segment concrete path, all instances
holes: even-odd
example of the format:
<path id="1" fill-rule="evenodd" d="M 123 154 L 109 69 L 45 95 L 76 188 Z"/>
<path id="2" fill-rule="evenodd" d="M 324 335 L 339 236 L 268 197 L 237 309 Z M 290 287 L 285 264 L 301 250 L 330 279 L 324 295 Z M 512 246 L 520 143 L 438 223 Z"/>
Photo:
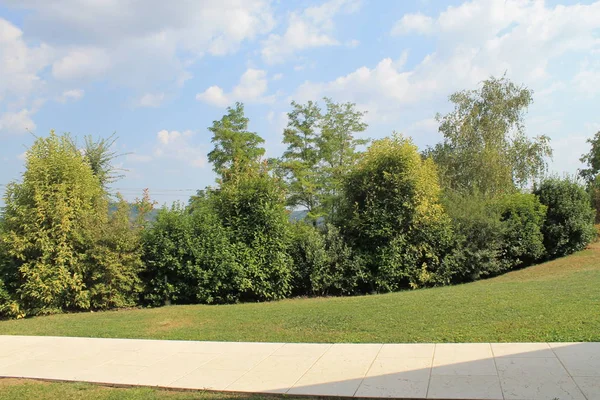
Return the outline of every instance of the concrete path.
<path id="1" fill-rule="evenodd" d="M 33 378 L 192 389 L 206 389 L 222 391 L 286 393 L 290 395 L 314 395 L 368 397 L 488 399 L 600 400 L 600 343 L 430 344 L 299 344 L 171 341 L 16 336 L 0 336 L 0 377 Z"/>

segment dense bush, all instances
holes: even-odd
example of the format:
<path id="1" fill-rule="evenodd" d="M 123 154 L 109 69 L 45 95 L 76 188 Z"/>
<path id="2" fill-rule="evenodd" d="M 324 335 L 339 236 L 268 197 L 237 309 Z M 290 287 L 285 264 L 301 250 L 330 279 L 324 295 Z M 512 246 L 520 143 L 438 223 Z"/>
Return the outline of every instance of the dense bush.
<path id="1" fill-rule="evenodd" d="M 499 274 L 518 267 L 529 265 L 544 256 L 543 236 L 541 230 L 545 217 L 546 209 L 534 195 L 515 192 L 495 198 L 490 198 L 476 193 L 468 195 L 447 191 L 443 200 L 445 208 L 452 219 L 456 237 L 453 282 L 474 280 Z"/>
<path id="2" fill-rule="evenodd" d="M 539 199 L 533 194 L 516 193 L 509 195 L 505 195 L 498 200 L 496 206 L 500 216 L 502 236 L 502 244 L 501 259 L 506 269 L 530 265 L 542 258 L 545 252 L 542 229 L 546 216 L 547 207 L 541 204 Z"/>
<path id="3" fill-rule="evenodd" d="M 547 257 L 552 258 L 563 256 L 582 249 L 593 240 L 596 235 L 594 225 L 594 211 L 590 205 L 589 197 L 584 188 L 574 180 L 553 178 L 545 180 L 533 191 L 539 198 L 541 203 L 547 206 L 547 217 L 542 229 Z"/>
<path id="4" fill-rule="evenodd" d="M 262 166 L 246 169 L 222 184 L 220 188 L 209 194 L 208 200 L 220 223 L 231 232 L 232 243 L 235 248 L 236 260 L 244 267 L 244 276 L 248 284 L 241 296 L 242 300 L 271 300 L 284 298 L 291 293 L 291 259 L 287 252 L 289 241 L 289 225 L 288 214 L 285 208 L 284 190 L 279 180 L 269 175 L 267 168 Z"/>
<path id="5" fill-rule="evenodd" d="M 235 249 L 231 243 L 228 233 L 221 225 L 214 214 L 209 212 L 203 207 L 197 209 L 191 214 L 179 205 L 175 205 L 170 209 L 161 209 L 151 229 L 146 230 L 143 236 L 143 258 L 145 269 L 142 275 L 145 285 L 144 299 L 146 303 L 153 305 L 161 305 L 167 302 L 184 304 L 189 303 L 227 303 L 237 301 L 244 286 L 243 272 L 236 260 Z"/>
<path id="6" fill-rule="evenodd" d="M 365 260 L 372 278 L 372 291 L 393 291 L 403 287 L 416 287 L 449 283 L 451 273 L 444 265 L 444 258 L 451 250 L 453 240 L 450 222 L 439 201 L 440 189 L 435 165 L 431 159 L 423 160 L 410 140 L 397 136 L 374 142 L 349 174 L 345 183 L 345 206 L 342 212 L 342 231 L 354 248 Z"/>
<path id="7" fill-rule="evenodd" d="M 354 254 L 351 248 L 345 241 L 338 228 L 329 224 L 318 228 L 302 222 L 293 223 L 290 250 L 290 254 L 293 260 L 292 281 L 293 295 L 349 295 L 363 292 L 367 286 L 368 277 L 365 273 L 362 260 Z"/>
<path id="8" fill-rule="evenodd" d="M 12 314 L 25 315 L 47 314 L 71 310 L 104 309 L 137 305 L 139 300 L 141 260 L 140 224 L 130 220 L 129 204 L 121 200 L 116 211 L 109 215 L 108 196 L 86 158 L 68 135 L 57 136 L 52 132 L 47 138 L 38 138 L 27 152 L 26 169 L 20 183 L 10 183 L 6 193 L 6 205 L 2 221 L 0 274 L 5 293 L 10 297 Z"/>
<path id="9" fill-rule="evenodd" d="M 144 262 L 146 266 L 143 276 L 146 286 L 145 299 L 149 304 L 158 305 L 167 301 L 179 303 L 229 303 L 241 300 L 267 300 L 285 298 L 291 292 L 291 259 L 288 253 L 289 224 L 284 206 L 282 190 L 277 181 L 264 172 L 256 170 L 226 181 L 219 190 L 208 191 L 195 199 L 192 213 L 180 206 L 160 211 L 154 224 L 144 235 Z"/>
<path id="10" fill-rule="evenodd" d="M 27 153 L 26 168 L 21 183 L 11 183 L 7 189 L 3 240 L 11 261 L 7 272 L 18 277 L 18 299 L 27 314 L 44 314 L 90 308 L 90 289 L 85 283 L 88 272 L 87 256 L 94 243 L 94 229 L 102 223 L 102 212 L 107 213 L 107 203 L 98 180 L 68 136 L 57 136 L 52 133 L 49 137 L 37 139 Z"/>
<path id="11" fill-rule="evenodd" d="M 314 271 L 323 269 L 328 261 L 328 255 L 326 249 L 325 239 L 322 233 L 315 227 L 311 224 L 303 222 L 296 222 L 291 225 L 290 236 L 289 254 L 293 262 L 291 286 L 292 284 L 292 295 L 298 296 L 301 295 L 313 294 L 313 290 L 312 279 Z"/>
<path id="12" fill-rule="evenodd" d="M 595 211 L 595 223 L 600 225 L 600 174 L 588 185 L 588 191 L 590 196 L 592 207 Z"/>
<path id="13" fill-rule="evenodd" d="M 88 268 L 84 282 L 89 289 L 91 308 L 96 309 L 107 309 L 134 306 L 138 304 L 140 294 L 142 290 L 142 284 L 139 276 L 143 266 L 141 258 L 142 249 L 140 236 L 144 223 L 145 211 L 137 205 L 140 210 L 136 219 L 132 221 L 131 214 L 131 207 L 126 201 L 120 198 L 115 211 L 103 218 L 102 223 L 96 226 L 94 245 L 89 250 L 87 262 Z"/>
<path id="14" fill-rule="evenodd" d="M 446 190 L 443 199 L 444 206 L 452 220 L 453 227 L 455 234 L 455 252 L 456 262 L 453 282 L 461 282 L 474 280 L 496 274 L 503 270 L 501 258 L 503 244 L 502 235 L 502 226 L 497 208 L 489 198 L 478 194 L 466 195 Z"/>

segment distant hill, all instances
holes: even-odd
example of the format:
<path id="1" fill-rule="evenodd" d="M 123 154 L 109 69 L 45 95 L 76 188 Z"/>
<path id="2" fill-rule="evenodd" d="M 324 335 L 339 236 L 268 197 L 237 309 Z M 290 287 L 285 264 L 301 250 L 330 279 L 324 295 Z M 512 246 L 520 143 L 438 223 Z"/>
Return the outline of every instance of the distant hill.
<path id="1" fill-rule="evenodd" d="M 131 204 L 130 202 L 130 215 L 131 219 L 136 219 L 139 213 L 139 210 L 136 204 Z M 158 209 L 152 209 L 154 210 L 150 211 L 146 217 L 146 220 L 151 222 L 155 221 L 158 213 Z M 116 211 L 117 207 L 117 203 L 110 203 L 109 206 L 109 213 Z"/>
<path id="2" fill-rule="evenodd" d="M 291 211 L 289 215 L 289 219 L 292 221 L 297 221 L 305 219 L 305 218 L 308 213 L 308 211 L 306 210 L 294 210 L 296 211 Z"/>

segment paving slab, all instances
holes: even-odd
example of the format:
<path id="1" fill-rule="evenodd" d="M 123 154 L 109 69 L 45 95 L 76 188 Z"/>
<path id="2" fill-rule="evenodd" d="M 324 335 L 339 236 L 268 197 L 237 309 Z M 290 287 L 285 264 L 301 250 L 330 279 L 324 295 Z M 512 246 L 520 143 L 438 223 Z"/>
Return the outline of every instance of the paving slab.
<path id="1" fill-rule="evenodd" d="M 523 400 L 527 399 L 600 400 L 600 343 L 469 343 L 447 344 L 328 344 L 173 341 L 122 339 L 16 336 L 0 336 L 0 377 L 8 377 L 90 382 L 109 384 L 152 386 L 156 387 L 296 395 L 415 399 L 464 399 Z"/>

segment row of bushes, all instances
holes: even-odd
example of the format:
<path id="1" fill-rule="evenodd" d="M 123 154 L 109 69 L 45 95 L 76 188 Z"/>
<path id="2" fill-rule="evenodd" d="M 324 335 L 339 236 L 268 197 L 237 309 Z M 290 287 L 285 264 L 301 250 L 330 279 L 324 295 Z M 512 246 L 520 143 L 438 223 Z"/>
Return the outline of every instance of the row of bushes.
<path id="1" fill-rule="evenodd" d="M 410 140 L 398 136 L 375 141 L 345 177 L 342 195 L 334 224 L 291 223 L 285 205 L 285 190 L 279 179 L 273 176 L 266 165 L 252 165 L 233 174 L 217 188 L 203 191 L 188 208 L 180 205 L 160 210 L 152 225 L 139 218 L 130 220 L 128 206 L 123 200 L 111 214 L 101 185 L 76 147 L 66 139 L 53 135 L 37 140 L 29 153 L 23 183 L 10 185 L 1 226 L 0 263 L 0 315 L 10 317 L 71 311 L 173 303 L 231 303 L 241 301 L 264 301 L 304 295 L 351 295 L 460 283 L 494 275 L 583 249 L 594 237 L 594 215 L 587 192 L 578 183 L 564 179 L 549 179 L 539 184 L 532 193 L 511 192 L 493 197 L 451 192 L 440 187 L 436 166 L 431 159 L 423 158 Z M 149 210 L 147 197 L 138 203 L 139 210 Z"/>
<path id="2" fill-rule="evenodd" d="M 289 296 L 342 295 L 396 291 L 401 289 L 454 284 L 491 276 L 583 249 L 595 236 L 592 211 L 586 191 L 577 183 L 567 179 L 547 179 L 531 193 L 514 192 L 492 198 L 447 192 L 443 193 L 438 184 L 435 166 L 431 160 L 422 160 L 412 142 L 402 138 L 391 138 L 375 142 L 345 180 L 345 200 L 337 223 L 315 225 L 302 222 L 288 223 L 277 190 L 277 181 L 265 174 L 243 179 L 243 184 L 230 182 L 196 202 L 192 210 L 181 207 L 161 211 L 155 224 L 144 236 L 144 257 L 147 287 L 146 301 L 156 305 L 166 301 L 189 303 L 225 303 L 237 301 L 278 299 Z"/>

